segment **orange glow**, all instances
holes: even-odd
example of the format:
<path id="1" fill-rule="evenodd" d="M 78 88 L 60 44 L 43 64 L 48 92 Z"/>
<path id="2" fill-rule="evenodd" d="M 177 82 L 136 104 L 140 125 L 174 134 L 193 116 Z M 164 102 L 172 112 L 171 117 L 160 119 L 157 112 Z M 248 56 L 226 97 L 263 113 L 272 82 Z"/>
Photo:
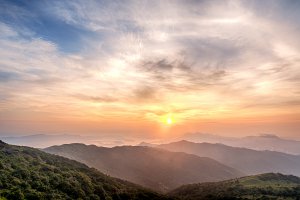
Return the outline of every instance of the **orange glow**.
<path id="1" fill-rule="evenodd" d="M 116 16 L 107 17 L 106 13 L 115 13 L 110 5 L 107 12 L 92 12 L 94 5 L 83 5 L 79 17 L 76 9 L 71 11 L 66 5 L 66 12 L 44 21 L 68 23 L 72 26 L 64 26 L 64 33 L 74 33 L 74 37 L 53 38 L 42 31 L 33 30 L 25 24 L 18 28 L 19 23 L 6 23 L 0 21 L 0 44 L 3 49 L 0 54 L 0 135 L 48 133 L 106 134 L 117 133 L 130 136 L 138 134 L 146 138 L 163 135 L 168 137 L 189 132 L 204 132 L 226 134 L 256 134 L 267 132 L 298 137 L 300 128 L 300 103 L 299 80 L 300 52 L 298 30 L 288 19 L 288 23 L 273 18 L 267 18 L 244 5 L 245 3 L 203 4 L 203 9 L 211 12 L 195 11 L 202 6 L 188 6 L 182 1 L 160 1 L 159 6 L 146 6 L 141 3 L 131 6 L 120 6 L 123 10 Z M 23 37 L 23 29 L 28 29 L 29 36 Z M 50 30 L 50 34 L 62 30 Z M 281 8 L 281 6 L 270 6 L 270 8 Z M 52 36 L 60 37 L 61 33 Z"/>

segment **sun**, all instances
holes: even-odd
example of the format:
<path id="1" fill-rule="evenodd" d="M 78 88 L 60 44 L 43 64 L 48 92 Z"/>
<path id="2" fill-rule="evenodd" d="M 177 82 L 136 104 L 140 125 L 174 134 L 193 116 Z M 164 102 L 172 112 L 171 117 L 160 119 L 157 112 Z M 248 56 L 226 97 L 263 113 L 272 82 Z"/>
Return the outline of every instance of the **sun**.
<path id="1" fill-rule="evenodd" d="M 160 122 L 165 125 L 170 126 L 174 124 L 176 123 L 174 122 L 177 122 L 174 118 L 173 114 L 168 114 L 161 116 L 160 121 Z"/>
<path id="2" fill-rule="evenodd" d="M 171 117 L 168 117 L 166 121 L 167 124 L 170 125 L 174 122 L 173 121 Z"/>

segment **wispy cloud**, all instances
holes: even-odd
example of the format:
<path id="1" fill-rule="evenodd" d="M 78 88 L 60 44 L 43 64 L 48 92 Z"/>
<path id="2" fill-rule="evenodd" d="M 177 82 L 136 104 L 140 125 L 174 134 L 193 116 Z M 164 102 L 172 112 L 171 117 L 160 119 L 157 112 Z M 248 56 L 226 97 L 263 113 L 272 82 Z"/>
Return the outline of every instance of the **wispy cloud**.
<path id="1" fill-rule="evenodd" d="M 11 113 L 12 118 L 24 115 L 29 117 L 32 112 L 42 117 L 46 115 L 67 117 L 94 118 L 100 119 L 104 116 L 110 116 L 159 121 L 161 116 L 171 113 L 180 121 L 201 118 L 220 118 L 232 115 L 240 116 L 268 114 L 273 115 L 284 113 L 300 113 L 299 101 L 300 76 L 299 65 L 300 55 L 299 28 L 300 24 L 299 3 L 292 1 L 127 1 L 58 1 L 54 0 L 20 4 L 3 0 L 0 18 L 0 68 L 1 118 L 5 119 L 4 114 Z M 67 111 L 61 114 L 60 108 Z"/>

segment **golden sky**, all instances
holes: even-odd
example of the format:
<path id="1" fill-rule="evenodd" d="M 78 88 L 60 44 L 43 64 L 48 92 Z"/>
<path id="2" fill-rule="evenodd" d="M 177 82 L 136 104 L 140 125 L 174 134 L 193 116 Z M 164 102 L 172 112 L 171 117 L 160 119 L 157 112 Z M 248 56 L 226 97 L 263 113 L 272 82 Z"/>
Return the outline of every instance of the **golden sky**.
<path id="1" fill-rule="evenodd" d="M 69 133 L 99 135 L 106 133 L 145 137 L 168 137 L 189 132 L 205 132 L 223 135 L 254 135 L 262 133 L 270 133 L 288 137 L 298 137 L 300 128 L 300 2 L 275 0 L 271 1 L 212 1 L 39 1 L 28 3 L 24 2 L 4 1 L 0 13 L 0 128 L 0 135 L 18 135 L 42 133 Z"/>

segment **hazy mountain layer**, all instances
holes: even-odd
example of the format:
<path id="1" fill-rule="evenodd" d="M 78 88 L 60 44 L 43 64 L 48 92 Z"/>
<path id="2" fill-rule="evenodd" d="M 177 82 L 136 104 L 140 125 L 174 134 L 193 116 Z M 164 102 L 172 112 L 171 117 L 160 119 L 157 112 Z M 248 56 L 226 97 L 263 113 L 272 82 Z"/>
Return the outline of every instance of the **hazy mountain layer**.
<path id="1" fill-rule="evenodd" d="M 123 145 L 131 140 L 117 136 L 106 135 L 102 135 L 100 139 L 98 136 L 87 136 L 75 135 L 65 134 L 53 135 L 41 134 L 38 134 L 34 135 L 19 136 L 5 137 L 1 137 L 0 139 L 5 142 L 11 144 L 23 146 L 28 146 L 36 148 L 44 148 L 55 145 L 59 145 L 71 143 L 78 143 L 93 144 L 103 146 L 107 146 L 111 147 L 112 146 Z"/>
<path id="2" fill-rule="evenodd" d="M 242 147 L 257 150 L 266 150 L 283 152 L 291 154 L 300 155 L 300 141 L 282 138 L 275 135 L 267 134 L 265 134 L 257 136 L 253 136 L 241 137 L 241 138 L 221 136 L 211 134 L 195 133 L 189 133 L 191 134 L 186 134 L 183 138 L 183 139 L 196 142 L 197 142 L 220 143 L 231 146 L 238 147 Z"/>
<path id="3" fill-rule="evenodd" d="M 269 151 L 258 151 L 244 148 L 232 147 L 221 144 L 199 143 L 195 143 L 187 141 L 181 141 L 172 143 L 159 145 L 157 147 L 176 152 L 183 152 L 192 154 L 200 156 L 205 156 L 216 160 L 224 164 L 239 170 L 249 175 L 272 172 L 277 172 L 287 174 L 300 175 L 300 157 L 284 153 Z"/>
<path id="4" fill-rule="evenodd" d="M 236 177 L 242 176 L 242 173 L 234 169 L 224 165 L 212 159 L 200 157 L 183 153 L 176 153 L 149 147 L 126 146 L 110 148 L 98 147 L 93 145 L 75 144 L 67 144 L 69 145 L 55 146 L 47 148 L 44 151 L 67 157 L 84 163 L 112 176 L 128 180 L 135 183 L 160 191 L 168 191 L 177 187 L 183 184 L 202 182 L 224 180 Z"/>
<path id="5" fill-rule="evenodd" d="M 263 174 L 259 175 L 240 178 L 227 181 L 218 182 L 214 183 L 207 183 L 186 185 L 172 191 L 169 195 L 174 197 L 178 197 L 184 200 L 190 200 L 229 199 L 285 199 L 300 199 L 300 178 L 294 176 L 290 176 L 279 174 L 270 173 L 268 174 Z"/>
<path id="6" fill-rule="evenodd" d="M 200 143 L 204 142 L 211 143 L 221 143 L 230 146 L 247 148 L 257 150 L 268 150 L 273 151 L 284 152 L 289 154 L 300 155 L 300 141 L 293 140 L 289 139 L 281 138 L 275 135 L 266 135 L 241 137 L 241 138 L 221 136 L 211 134 L 195 133 L 190 133 L 183 136 L 182 139 L 196 142 Z M 101 137 L 95 136 L 86 136 L 63 134 L 58 135 L 36 134 L 37 135 L 16 136 L 4 137 L 0 137 L 1 140 L 10 144 L 34 147 L 35 148 L 44 148 L 55 145 L 59 145 L 72 143 L 76 143 L 93 144 L 99 146 L 111 147 L 115 146 L 126 145 L 132 145 L 138 143 L 139 139 L 131 138 L 124 138 L 119 136 L 103 135 Z M 153 147 L 157 145 L 147 142 L 141 142 L 138 146 L 149 146 Z M 170 141 L 168 141 L 162 143 L 166 143 Z"/>

